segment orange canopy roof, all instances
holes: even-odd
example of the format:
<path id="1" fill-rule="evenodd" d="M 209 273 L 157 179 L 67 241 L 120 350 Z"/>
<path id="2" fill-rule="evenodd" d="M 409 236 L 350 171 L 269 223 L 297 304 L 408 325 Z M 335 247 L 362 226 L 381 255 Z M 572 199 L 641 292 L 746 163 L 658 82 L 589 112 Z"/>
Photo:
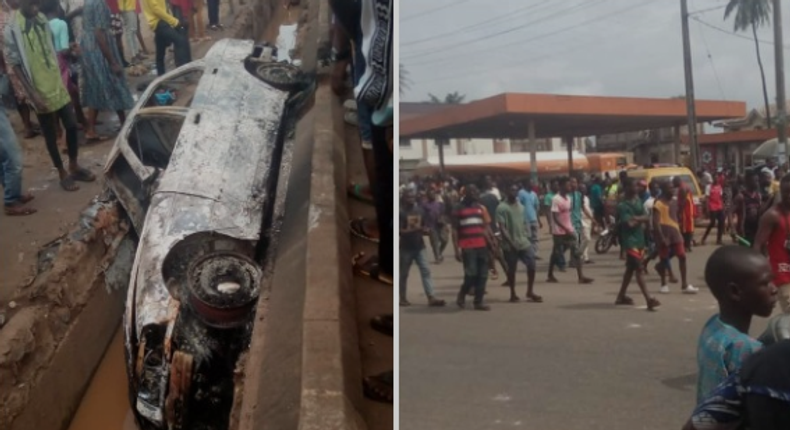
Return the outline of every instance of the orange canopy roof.
<path id="1" fill-rule="evenodd" d="M 540 94 L 507 93 L 463 104 L 420 115 L 401 115 L 399 134 L 401 138 L 528 138 L 528 122 L 534 119 L 536 126 L 536 138 L 587 136 L 670 127 L 686 124 L 686 105 L 684 99 L 629 98 L 623 97 L 575 96 Z M 741 117 L 746 115 L 746 102 L 697 100 L 695 104 L 699 123 Z"/>

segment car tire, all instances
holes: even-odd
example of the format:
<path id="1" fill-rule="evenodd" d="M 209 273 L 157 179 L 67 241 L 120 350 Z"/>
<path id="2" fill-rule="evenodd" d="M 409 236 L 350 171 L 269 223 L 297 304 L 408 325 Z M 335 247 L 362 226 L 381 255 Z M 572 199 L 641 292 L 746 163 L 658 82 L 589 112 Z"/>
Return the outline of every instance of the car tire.
<path id="1" fill-rule="evenodd" d="M 251 71 L 253 75 L 270 85 L 280 90 L 289 92 L 297 90 L 305 83 L 304 73 L 299 67 L 286 63 L 263 63 L 254 65 Z"/>

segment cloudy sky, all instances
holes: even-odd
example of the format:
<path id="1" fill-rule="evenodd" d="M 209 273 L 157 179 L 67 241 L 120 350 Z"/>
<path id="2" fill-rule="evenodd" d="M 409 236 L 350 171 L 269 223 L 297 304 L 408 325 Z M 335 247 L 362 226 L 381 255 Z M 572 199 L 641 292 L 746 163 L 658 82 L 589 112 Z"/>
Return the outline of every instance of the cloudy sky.
<path id="1" fill-rule="evenodd" d="M 685 94 L 684 84 L 679 0 L 400 0 L 400 62 L 408 70 L 410 85 L 400 100 L 425 101 L 430 93 L 440 96 L 456 91 L 466 95 L 468 101 L 505 92 L 533 92 L 582 95 L 669 97 Z M 746 101 L 749 108 L 762 106 L 761 84 L 751 32 L 735 35 L 731 34 L 733 22 L 723 20 L 725 0 L 689 0 L 689 10 L 693 13 L 690 27 L 696 95 L 698 99 Z M 758 29 L 758 38 L 766 42 L 760 44 L 772 104 L 775 93 L 773 32 L 771 27 Z M 784 4 L 785 68 L 790 67 L 790 4 Z"/>

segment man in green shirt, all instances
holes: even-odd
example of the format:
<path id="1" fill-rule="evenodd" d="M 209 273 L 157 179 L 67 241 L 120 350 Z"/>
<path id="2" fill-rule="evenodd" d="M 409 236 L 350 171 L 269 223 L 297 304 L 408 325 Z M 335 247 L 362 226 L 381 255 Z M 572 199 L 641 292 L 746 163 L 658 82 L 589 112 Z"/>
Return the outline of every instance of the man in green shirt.
<path id="1" fill-rule="evenodd" d="M 511 293 L 510 302 L 516 302 L 520 300 L 515 292 L 515 277 L 518 261 L 523 262 L 527 268 L 528 283 L 526 296 L 527 301 L 539 303 L 543 301 L 541 297 L 535 294 L 533 290 L 536 270 L 535 265 L 535 256 L 530 242 L 526 224 L 524 222 L 524 208 L 518 200 L 519 187 L 512 185 L 507 188 L 507 198 L 496 208 L 496 221 L 500 229 L 503 240 L 501 244 L 508 272 L 507 278 Z"/>
<path id="2" fill-rule="evenodd" d="M 38 117 L 49 155 L 60 176 L 60 186 L 67 191 L 75 191 L 79 188 L 73 181 L 93 182 L 96 176 L 78 165 L 78 132 L 76 119 L 69 95 L 63 83 L 53 42 L 53 36 L 47 19 L 39 11 L 39 0 L 23 0 L 20 4 L 19 13 L 14 14 L 7 25 L 4 34 L 5 62 L 20 79 Z M 69 161 L 68 172 L 64 167 L 57 145 L 57 135 L 60 122 L 65 129 Z"/>
<path id="3" fill-rule="evenodd" d="M 644 226 L 649 223 L 650 217 L 645 212 L 641 199 L 637 195 L 636 182 L 628 178 L 620 184 L 624 188 L 625 197 L 617 206 L 618 219 L 621 225 L 621 246 L 626 255 L 626 269 L 624 273 L 623 281 L 615 302 L 616 305 L 634 305 L 634 300 L 626 295 L 627 289 L 634 274 L 640 289 L 646 300 L 649 311 L 653 311 L 656 307 L 660 306 L 660 302 L 648 294 L 645 283 L 642 270 L 642 261 L 646 247 L 644 230 Z"/>

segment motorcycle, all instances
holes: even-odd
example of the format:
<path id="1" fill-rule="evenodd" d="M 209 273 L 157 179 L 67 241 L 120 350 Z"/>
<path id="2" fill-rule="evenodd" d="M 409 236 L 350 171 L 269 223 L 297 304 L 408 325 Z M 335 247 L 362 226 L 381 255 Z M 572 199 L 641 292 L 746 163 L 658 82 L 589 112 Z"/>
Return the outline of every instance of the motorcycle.
<path id="1" fill-rule="evenodd" d="M 608 225 L 600 234 L 596 240 L 594 247 L 596 254 L 605 254 L 614 246 L 619 246 L 616 225 L 614 217 L 609 216 Z"/>

